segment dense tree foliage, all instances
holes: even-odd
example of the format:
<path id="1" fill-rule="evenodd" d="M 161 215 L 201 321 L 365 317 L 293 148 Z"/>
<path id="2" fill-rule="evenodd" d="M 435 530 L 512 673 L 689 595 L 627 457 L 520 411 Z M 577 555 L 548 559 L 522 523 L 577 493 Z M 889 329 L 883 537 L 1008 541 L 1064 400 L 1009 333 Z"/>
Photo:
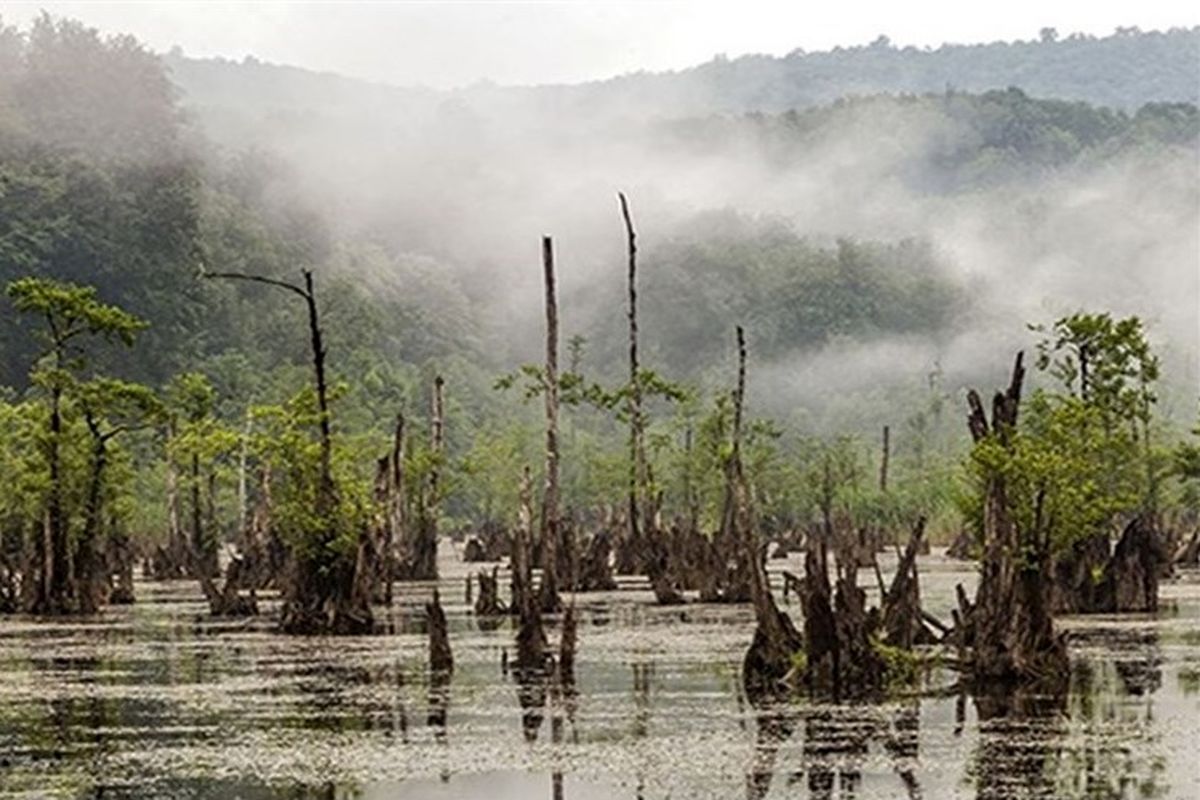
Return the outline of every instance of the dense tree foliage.
<path id="1" fill-rule="evenodd" d="M 1115 321 L 1109 314 L 1079 313 L 1057 320 L 1039 344 L 1037 366 L 1056 380 L 1057 386 L 1036 390 L 1018 427 L 1005 444 L 990 436 L 977 444 L 972 454 L 972 467 L 977 489 L 993 475 L 1003 475 L 1015 520 L 1026 529 L 1044 531 L 1054 546 L 1060 550 L 1099 532 L 1105 533 L 1125 515 L 1157 509 L 1160 465 L 1166 458 L 1151 445 L 1158 362 L 1151 352 L 1141 321 L 1135 317 Z M 982 492 L 974 495 L 969 515 L 982 520 Z"/>

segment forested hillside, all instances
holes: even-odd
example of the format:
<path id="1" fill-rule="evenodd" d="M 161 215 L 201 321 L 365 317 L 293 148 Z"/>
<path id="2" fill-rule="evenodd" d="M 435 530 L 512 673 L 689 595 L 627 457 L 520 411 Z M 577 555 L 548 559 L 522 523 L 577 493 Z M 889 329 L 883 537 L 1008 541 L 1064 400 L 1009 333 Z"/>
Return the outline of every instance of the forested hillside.
<path id="1" fill-rule="evenodd" d="M 1031 95 L 1051 85 L 1057 57 L 1155 61 L 1156 81 L 1192 52 L 1196 31 L 908 53 L 881 46 L 761 62 L 773 69 L 824 69 L 865 90 L 857 71 L 872 60 L 970 61 L 978 78 L 927 94 L 828 100 L 821 89 L 783 100 L 655 105 L 662 114 L 615 124 L 574 111 L 514 119 L 470 98 L 395 90 L 275 67 L 159 59 L 125 36 L 106 39 L 76 23 L 43 18 L 27 35 L 4 28 L 0 53 L 0 284 L 33 275 L 95 286 L 99 296 L 149 323 L 131 350 L 100 349 L 87 368 L 162 389 L 181 371 L 207 375 L 219 415 L 236 421 L 252 403 L 282 403 L 305 384 L 308 354 L 302 309 L 263 285 L 206 280 L 204 273 L 232 271 L 284 278 L 315 269 L 333 378 L 344 381 L 340 426 L 382 437 L 397 410 L 423 409 L 435 370 L 451 381 L 449 445 L 478 480 L 452 501 L 454 510 L 487 507 L 502 490 L 488 481 L 517 467 L 528 412 L 517 393 L 494 391 L 495 378 L 536 355 L 540 342 L 538 237 L 553 232 L 560 248 L 564 340 L 572 339 L 572 368 L 608 380 L 624 370 L 623 241 L 613 197 L 622 188 L 634 198 L 641 238 L 644 353 L 667 378 L 701 388 L 723 384 L 730 366 L 729 330 L 744 324 L 763 367 L 756 374 L 755 410 L 791 420 L 807 435 L 874 430 L 884 411 L 902 397 L 919 438 L 900 445 L 911 454 L 950 444 L 925 411 L 993 366 L 997 342 L 1020 342 L 1025 325 L 1086 303 L 1147 316 L 1168 360 L 1184 364 L 1196 350 L 1194 313 L 1176 300 L 1195 291 L 1197 110 L 1175 86 L 1129 80 L 1117 109 Z M 0 314 L 0 383 L 13 398 L 30 392 L 31 368 L 43 347 L 36 318 Z M 587 454 L 588 472 L 567 475 L 572 492 L 596 492 L 595 481 L 619 482 L 619 452 L 598 446 L 610 422 L 583 411 L 574 445 Z M 1025 90 L 961 91 L 990 81 L 1000 53 L 1028 53 L 1023 69 L 1041 77 Z M 709 65 L 676 77 L 632 77 L 580 90 L 609 92 L 747 67 L 752 61 Z M 1174 394 L 1187 398 L 1194 376 L 1183 373 Z"/>

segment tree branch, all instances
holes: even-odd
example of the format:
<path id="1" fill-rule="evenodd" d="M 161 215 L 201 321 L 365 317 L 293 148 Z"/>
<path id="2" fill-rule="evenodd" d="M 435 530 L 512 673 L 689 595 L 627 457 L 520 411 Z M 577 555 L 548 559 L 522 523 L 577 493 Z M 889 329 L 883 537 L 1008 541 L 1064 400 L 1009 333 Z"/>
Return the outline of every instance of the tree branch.
<path id="1" fill-rule="evenodd" d="M 206 278 L 234 279 L 260 283 L 292 291 L 307 300 L 311 299 L 309 293 L 304 289 L 294 284 L 282 280 L 261 276 L 241 273 L 227 272 L 207 272 L 201 266 L 200 276 Z"/>

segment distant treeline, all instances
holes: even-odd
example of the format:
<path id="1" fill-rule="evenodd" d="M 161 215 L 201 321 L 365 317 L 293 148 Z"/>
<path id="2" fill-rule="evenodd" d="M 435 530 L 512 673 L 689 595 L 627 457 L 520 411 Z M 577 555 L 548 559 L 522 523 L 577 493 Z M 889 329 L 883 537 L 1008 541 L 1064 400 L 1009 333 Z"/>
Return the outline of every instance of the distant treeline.
<path id="1" fill-rule="evenodd" d="M 1034 96 L 1080 101 L 1132 111 L 1148 102 L 1200 102 L 1200 27 L 1161 32 L 1122 28 L 1106 38 L 1044 30 L 1036 40 L 979 44 L 947 44 L 937 48 L 896 47 L 883 35 L 869 45 L 808 53 L 798 50 L 784 56 L 749 55 L 731 59 L 721 56 L 690 69 L 664 73 L 637 73 L 585 84 L 520 88 L 480 85 L 449 92 L 393 87 L 248 60 L 242 62 L 190 59 L 177 51 L 166 58 L 175 81 L 204 115 L 271 113 L 281 122 L 289 113 L 304 111 L 308 117 L 351 116 L 364 104 L 376 105 L 384 115 L 420 114 L 450 98 L 482 112 L 519 104 L 536 109 L 604 118 L 650 116 L 666 117 L 756 111 L 775 113 L 827 104 L 844 97 L 882 93 L 979 92 L 1017 86 Z"/>
<path id="2" fill-rule="evenodd" d="M 692 69 L 664 75 L 631 75 L 591 86 L 594 92 L 656 94 L 684 109 L 720 111 L 781 111 L 828 103 L 845 96 L 880 93 L 922 93 L 949 89 L 975 92 L 1017 85 L 1034 96 L 1048 96 L 1128 109 L 1153 101 L 1200 102 L 1200 86 L 1194 78 L 1200 66 L 1200 27 L 1144 32 L 1134 28 L 1121 28 L 1105 38 L 1075 33 L 1061 38 L 1054 29 L 1044 29 L 1036 40 L 979 44 L 947 44 L 935 49 L 895 46 L 883 35 L 868 45 L 808 53 L 798 50 L 782 57 L 754 55 L 731 59 L 720 57 Z"/>

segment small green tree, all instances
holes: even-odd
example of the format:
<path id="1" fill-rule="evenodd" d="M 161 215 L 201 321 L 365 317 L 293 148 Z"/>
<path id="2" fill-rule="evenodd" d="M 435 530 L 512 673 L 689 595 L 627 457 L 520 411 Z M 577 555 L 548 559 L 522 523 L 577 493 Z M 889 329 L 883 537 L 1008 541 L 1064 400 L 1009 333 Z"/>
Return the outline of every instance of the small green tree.
<path id="1" fill-rule="evenodd" d="M 1116 484 L 1129 477 L 1129 466 L 1140 468 L 1141 475 L 1138 503 L 1148 511 L 1157 507 L 1162 459 L 1152 446 L 1153 408 L 1157 401 L 1155 386 L 1160 374 L 1159 359 L 1153 355 L 1141 320 L 1135 316 L 1115 321 L 1108 313 L 1081 313 L 1058 319 L 1049 330 L 1039 327 L 1033 329 L 1047 334 L 1038 345 L 1037 367 L 1060 381 L 1066 396 L 1048 394 L 1050 405 L 1065 405 L 1076 400 L 1082 407 L 1066 413 L 1074 420 L 1082 437 L 1097 435 L 1106 440 L 1100 448 L 1112 473 L 1113 492 L 1118 491 Z M 1099 424 L 1100 431 L 1091 431 L 1091 424 Z"/>
<path id="2" fill-rule="evenodd" d="M 174 377 L 166 389 L 167 408 L 169 416 L 167 453 L 170 469 L 185 474 L 183 485 L 188 495 L 189 559 L 188 569 L 204 579 L 212 579 L 218 572 L 218 553 L 220 538 L 217 528 L 217 492 L 223 464 L 233 456 L 240 442 L 240 435 L 221 422 L 215 415 L 217 399 L 216 391 L 205 375 L 198 373 L 183 373 Z"/>
<path id="3" fill-rule="evenodd" d="M 1080 313 L 1059 319 L 1051 327 L 1032 326 L 1032 330 L 1047 334 L 1038 344 L 1037 368 L 1057 381 L 1060 388 L 1047 387 L 1033 393 L 1008 443 L 989 436 L 976 443 L 969 461 L 975 491 L 968 495 L 967 517 L 978 522 L 983 518 L 983 487 L 995 476 L 1003 477 L 1011 515 L 1020 530 L 1042 529 L 1057 552 L 1086 537 L 1105 534 L 1120 514 L 1155 508 L 1158 482 L 1158 457 L 1149 446 L 1158 367 L 1138 317 L 1114 321 L 1109 314 Z"/>
<path id="4" fill-rule="evenodd" d="M 78 404 L 88 432 L 90 454 L 81 533 L 76 544 L 74 564 L 78 587 L 78 610 L 84 613 L 94 613 L 102 602 L 107 582 L 100 569 L 104 557 L 99 551 L 105 508 L 115 500 L 109 481 L 113 444 L 117 437 L 152 425 L 162 417 L 162 405 L 153 391 L 142 385 L 110 378 L 97 378 L 78 386 Z M 132 565 L 111 565 L 130 570 Z M 131 572 L 127 582 L 132 583 Z"/>
<path id="5" fill-rule="evenodd" d="M 40 577 L 31 610 L 40 613 L 60 614 L 75 611 L 77 593 L 71 573 L 70 542 L 67 517 L 64 507 L 66 480 L 63 473 L 64 403 L 76 388 L 87 367 L 87 343 L 97 338 L 130 346 L 137 332 L 148 326 L 145 322 L 117 307 L 99 302 L 95 288 L 33 277 L 16 280 L 8 285 L 7 294 L 18 311 L 40 320 L 43 324 L 38 334 L 45 347 L 31 371 L 31 381 L 48 399 L 49 411 L 43 444 L 48 475 L 48 487 L 45 512 L 46 535 L 37 548 Z"/>

